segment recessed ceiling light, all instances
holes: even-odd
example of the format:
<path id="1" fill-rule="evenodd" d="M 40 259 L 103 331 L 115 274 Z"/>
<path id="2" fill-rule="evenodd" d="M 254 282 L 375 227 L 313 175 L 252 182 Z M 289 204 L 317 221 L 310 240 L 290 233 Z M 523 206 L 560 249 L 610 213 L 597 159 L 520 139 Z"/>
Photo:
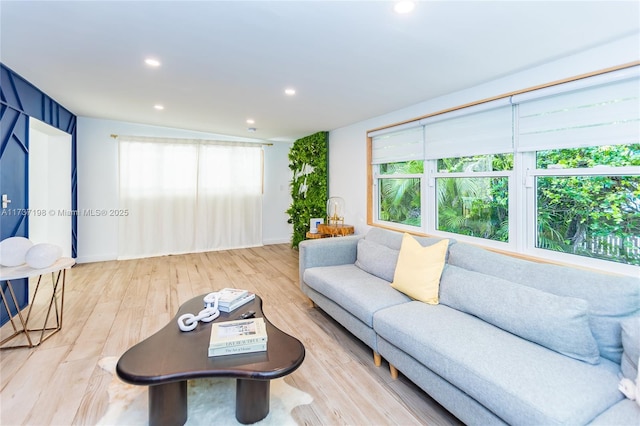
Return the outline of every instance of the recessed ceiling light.
<path id="1" fill-rule="evenodd" d="M 413 1 L 403 0 L 395 3 L 394 7 L 394 11 L 399 14 L 404 14 L 409 13 L 413 11 L 415 7 L 415 2 Z"/>
<path id="2" fill-rule="evenodd" d="M 247 119 L 246 122 L 248 124 L 254 124 L 255 122 L 255 120 L 251 119 Z"/>
<path id="3" fill-rule="evenodd" d="M 162 64 L 157 60 L 158 59 L 148 58 L 144 60 L 146 64 L 152 67 L 158 67 Z"/>
<path id="4" fill-rule="evenodd" d="M 157 110 L 164 110 L 164 106 L 160 104 L 156 104 L 155 106 L 154 104 L 154 108 Z"/>
<path id="5" fill-rule="evenodd" d="M 291 96 L 295 95 L 296 94 L 296 90 L 292 88 L 289 88 L 285 89 L 285 94 Z"/>

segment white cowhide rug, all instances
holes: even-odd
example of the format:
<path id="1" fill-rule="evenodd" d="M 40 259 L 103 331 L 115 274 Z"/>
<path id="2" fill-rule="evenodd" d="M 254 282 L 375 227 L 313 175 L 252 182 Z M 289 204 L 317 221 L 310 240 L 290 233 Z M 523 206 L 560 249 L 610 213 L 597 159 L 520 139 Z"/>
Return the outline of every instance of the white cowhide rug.
<path id="1" fill-rule="evenodd" d="M 186 425 L 239 425 L 235 417 L 235 379 L 212 378 L 188 381 L 188 419 Z M 106 357 L 99 361 L 99 366 L 113 375 L 108 389 L 109 397 L 109 406 L 104 416 L 98 421 L 97 425 L 148 425 L 148 400 L 147 387 L 130 385 L 121 381 L 114 372 L 118 357 Z M 312 396 L 285 383 L 284 378 L 271 380 L 270 391 L 270 412 L 266 418 L 255 424 L 260 425 L 297 425 L 290 413 L 292 409 L 299 405 L 310 404 L 313 400 Z"/>

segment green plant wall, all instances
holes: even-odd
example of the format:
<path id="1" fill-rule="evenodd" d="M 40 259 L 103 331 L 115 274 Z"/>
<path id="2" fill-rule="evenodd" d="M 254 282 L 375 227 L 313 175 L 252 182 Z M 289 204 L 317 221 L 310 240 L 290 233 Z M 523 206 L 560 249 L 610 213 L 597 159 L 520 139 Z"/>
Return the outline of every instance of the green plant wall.
<path id="1" fill-rule="evenodd" d="M 296 140 L 289 153 L 289 167 L 293 173 L 291 185 L 292 204 L 286 212 L 289 216 L 288 222 L 293 224 L 292 247 L 297 248 L 300 241 L 304 240 L 309 229 L 311 218 L 324 218 L 326 214 L 326 205 L 328 194 L 328 132 L 319 132 L 312 135 Z"/>

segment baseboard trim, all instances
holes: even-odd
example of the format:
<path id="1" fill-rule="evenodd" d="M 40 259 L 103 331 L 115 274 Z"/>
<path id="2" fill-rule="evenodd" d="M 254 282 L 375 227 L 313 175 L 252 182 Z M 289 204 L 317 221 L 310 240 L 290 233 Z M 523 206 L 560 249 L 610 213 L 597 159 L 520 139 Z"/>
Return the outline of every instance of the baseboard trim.
<path id="1" fill-rule="evenodd" d="M 83 263 L 88 263 L 110 261 L 118 260 L 117 254 L 106 254 L 102 255 L 82 256 L 76 257 L 76 263 L 80 264 Z M 263 241 L 263 245 L 291 244 L 291 239 L 275 239 L 267 240 Z M 221 248 L 217 250 L 231 250 L 231 248 Z M 237 247 L 240 248 L 249 248 L 247 247 Z M 214 250 L 205 250 L 208 251 L 216 251 Z M 183 254 L 189 254 L 190 252 Z"/>
<path id="2" fill-rule="evenodd" d="M 79 256 L 75 259 L 77 264 L 86 263 L 100 262 L 111 261 L 117 260 L 117 256 L 116 254 L 112 254 L 108 255 L 106 254 L 104 255 L 83 256 Z"/>
<path id="3" fill-rule="evenodd" d="M 277 239 L 267 240 L 263 240 L 263 245 L 273 245 L 280 244 L 291 243 L 291 241 L 288 237 L 287 239 Z"/>

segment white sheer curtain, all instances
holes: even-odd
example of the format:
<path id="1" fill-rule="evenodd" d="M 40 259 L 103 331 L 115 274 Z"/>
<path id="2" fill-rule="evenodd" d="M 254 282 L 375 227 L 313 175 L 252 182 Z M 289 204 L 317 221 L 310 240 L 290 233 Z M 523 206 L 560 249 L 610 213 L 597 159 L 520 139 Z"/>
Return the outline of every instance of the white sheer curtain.
<path id="1" fill-rule="evenodd" d="M 120 210 L 128 211 L 128 215 L 119 217 L 119 231 L 118 258 L 123 259 L 257 246 L 262 244 L 262 146 L 254 144 L 228 143 L 193 140 L 119 137 Z"/>

